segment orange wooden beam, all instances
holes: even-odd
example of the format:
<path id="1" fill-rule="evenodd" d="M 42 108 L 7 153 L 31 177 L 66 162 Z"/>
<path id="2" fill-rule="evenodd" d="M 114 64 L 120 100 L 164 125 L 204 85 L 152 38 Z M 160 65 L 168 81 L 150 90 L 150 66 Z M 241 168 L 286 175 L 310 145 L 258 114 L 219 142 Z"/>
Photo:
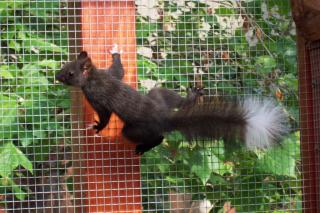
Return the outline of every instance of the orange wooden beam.
<path id="1" fill-rule="evenodd" d="M 127 143 L 121 136 L 122 123 L 114 114 L 112 117 L 106 129 L 102 131 L 101 137 L 94 137 L 94 131 L 86 131 L 86 137 L 82 156 L 85 162 L 85 167 L 82 171 L 85 175 L 86 184 L 83 186 L 86 193 L 86 212 L 141 212 L 140 167 L 140 158 L 134 154 L 134 146 Z M 107 68 L 111 63 L 111 56 L 109 52 L 113 44 L 118 44 L 123 53 L 121 57 L 125 70 L 125 81 L 135 88 L 137 83 L 136 75 L 136 47 L 135 24 L 135 5 L 134 1 L 88 1 L 81 2 L 81 38 L 83 49 L 87 50 L 97 68 Z M 93 123 L 94 119 L 98 119 L 90 105 L 84 99 L 84 119 L 86 124 Z"/>

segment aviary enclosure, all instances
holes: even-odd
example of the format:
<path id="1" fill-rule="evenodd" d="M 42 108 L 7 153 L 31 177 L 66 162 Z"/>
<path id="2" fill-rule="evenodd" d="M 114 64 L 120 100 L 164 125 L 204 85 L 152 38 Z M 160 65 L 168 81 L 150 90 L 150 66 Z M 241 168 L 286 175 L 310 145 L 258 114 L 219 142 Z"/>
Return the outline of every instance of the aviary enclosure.
<path id="1" fill-rule="evenodd" d="M 319 90 L 320 48 L 319 41 L 320 5 L 316 0 L 305 1 L 271 0 L 101 0 L 94 1 L 8 0 L 0 2 L 0 159 L 0 212 L 169 212 L 178 213 L 287 212 L 319 212 L 320 204 L 319 118 L 320 112 Z M 86 126 L 98 118 L 79 90 L 66 87 L 56 81 L 55 76 L 62 64 L 73 59 L 82 50 L 87 50 L 96 66 L 106 68 L 111 62 L 110 48 L 116 43 L 122 51 L 122 59 L 125 69 L 125 81 L 144 94 L 154 87 L 165 87 L 185 95 L 190 85 L 204 88 L 205 96 L 213 98 L 230 96 L 243 97 L 254 96 L 270 98 L 284 109 L 289 119 L 290 134 L 285 136 L 281 144 L 266 150 L 248 150 L 240 145 L 229 145 L 222 140 L 188 142 L 178 133 L 167 134 L 162 144 L 141 156 L 135 155 L 133 146 L 121 136 L 122 121 L 114 115 L 107 127 L 98 136 Z"/>

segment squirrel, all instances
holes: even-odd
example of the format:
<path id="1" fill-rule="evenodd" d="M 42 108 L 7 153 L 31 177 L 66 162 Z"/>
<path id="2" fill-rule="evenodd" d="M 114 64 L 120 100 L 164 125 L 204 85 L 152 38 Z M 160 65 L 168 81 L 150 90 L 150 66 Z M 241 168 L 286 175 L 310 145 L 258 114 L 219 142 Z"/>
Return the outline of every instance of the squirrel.
<path id="1" fill-rule="evenodd" d="M 163 88 L 153 88 L 147 95 L 143 95 L 125 83 L 121 81 L 124 75 L 124 71 L 117 45 L 115 45 L 111 52 L 113 61 L 111 66 L 107 69 L 97 69 L 86 51 L 82 51 L 75 60 L 67 63 L 62 67 L 60 72 L 56 75 L 56 79 L 66 85 L 77 87 L 81 88 L 86 98 L 98 115 L 99 119 L 93 127 L 98 134 L 108 123 L 112 112 L 116 114 L 124 123 L 122 131 L 123 136 L 136 144 L 136 154 L 140 155 L 158 145 L 164 140 L 164 133 L 178 130 L 189 140 L 200 139 L 223 139 L 229 141 L 242 140 L 249 149 L 260 148 L 267 148 L 276 142 L 279 142 L 282 136 L 288 132 L 286 125 L 286 117 L 281 108 L 277 106 L 270 100 L 254 98 L 235 99 L 229 100 L 225 98 L 220 98 L 219 101 L 207 101 L 200 103 L 196 100 L 202 95 L 202 91 L 198 89 L 193 89 L 189 91 L 186 98 L 182 97 L 176 92 Z"/>

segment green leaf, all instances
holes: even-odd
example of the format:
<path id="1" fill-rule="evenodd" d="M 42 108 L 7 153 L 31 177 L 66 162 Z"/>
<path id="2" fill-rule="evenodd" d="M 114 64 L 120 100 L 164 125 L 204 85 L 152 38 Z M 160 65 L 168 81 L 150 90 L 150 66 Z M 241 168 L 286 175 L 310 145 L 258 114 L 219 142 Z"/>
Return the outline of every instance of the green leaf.
<path id="1" fill-rule="evenodd" d="M 215 10 L 215 14 L 220 15 L 224 15 L 231 16 L 229 15 L 234 14 L 236 13 L 235 8 L 228 8 L 224 7 L 220 7 L 216 9 Z"/>
<path id="2" fill-rule="evenodd" d="M 24 80 L 22 90 L 25 90 L 25 88 L 31 88 L 33 93 L 37 91 L 47 91 L 48 89 L 49 82 L 47 78 L 40 72 L 39 73 L 40 69 L 37 65 L 31 64 L 27 64 L 27 65 L 23 67 L 22 71 L 24 78 Z"/>
<path id="3" fill-rule="evenodd" d="M 45 138 L 46 136 L 46 131 L 42 130 L 33 130 L 33 133 L 32 133 L 34 137 L 41 139 L 41 138 Z"/>
<path id="4" fill-rule="evenodd" d="M 14 99 L 0 94 L 0 125 L 3 126 L 8 126 L 16 119 L 17 113 L 17 101 Z"/>
<path id="5" fill-rule="evenodd" d="M 21 186 L 14 184 L 14 181 L 11 186 L 13 190 L 15 196 L 20 200 L 24 200 L 26 198 L 27 194 L 27 193 L 22 190 Z"/>
<path id="6" fill-rule="evenodd" d="M 146 74 L 151 74 L 149 73 L 155 74 L 155 70 L 156 71 L 158 67 L 157 64 L 156 64 L 150 60 L 144 57 L 139 55 L 138 58 L 137 65 L 141 74 L 143 73 Z"/>
<path id="7" fill-rule="evenodd" d="M 0 66 L 0 77 L 6 79 L 10 79 L 14 78 L 14 77 L 9 70 L 9 66 L 7 65 L 4 65 Z"/>
<path id="8" fill-rule="evenodd" d="M 209 159 L 210 159 L 209 164 L 211 171 L 218 174 L 223 175 L 227 173 L 232 173 L 232 166 L 230 164 L 226 164 L 219 159 L 216 155 L 212 153 L 208 153 Z"/>
<path id="9" fill-rule="evenodd" d="M 210 178 L 210 182 L 213 184 L 218 185 L 218 184 L 223 185 L 227 184 L 227 182 L 222 176 L 218 175 L 212 174 Z"/>
<path id="10" fill-rule="evenodd" d="M 27 193 L 23 191 L 19 185 L 15 184 L 15 182 L 11 179 L 13 178 L 3 177 L 5 178 L 0 178 L 0 182 L 2 186 L 12 187 L 11 188 L 11 189 L 16 197 L 20 200 L 24 200 L 26 198 L 27 194 Z"/>
<path id="11" fill-rule="evenodd" d="M 300 156 L 299 137 L 299 133 L 294 133 L 291 137 L 287 138 L 282 144 L 281 147 L 277 146 L 269 150 L 257 160 L 257 167 L 264 172 L 270 173 L 275 175 L 279 175 L 291 177 L 296 178 L 296 174 L 295 170 L 296 166 L 296 160 L 299 160 Z"/>
<path id="12" fill-rule="evenodd" d="M 33 132 L 27 130 L 23 131 L 20 130 L 19 132 L 19 136 L 20 142 L 23 147 L 26 147 L 33 143 Z"/>
<path id="13" fill-rule="evenodd" d="M 205 185 L 209 179 L 211 174 L 211 171 L 210 160 L 206 152 L 202 150 L 193 150 L 190 159 L 189 164 L 192 165 L 191 168 L 191 172 L 192 172 L 198 177 L 199 177 L 203 185 Z"/>
<path id="14" fill-rule="evenodd" d="M 30 52 L 40 53 L 38 52 L 40 51 L 44 51 L 55 52 L 66 53 L 66 51 L 53 43 L 46 41 L 41 38 L 33 37 L 28 37 L 30 38 L 23 39 L 23 46 Z"/>
<path id="15" fill-rule="evenodd" d="M 145 38 L 152 34 L 154 32 L 156 32 L 157 28 L 157 24 L 155 23 L 145 22 L 141 21 L 141 22 L 138 21 L 136 25 L 136 28 L 137 38 Z"/>
<path id="16" fill-rule="evenodd" d="M 143 160 L 147 161 L 146 162 L 141 168 L 142 172 L 149 172 L 151 171 L 164 173 L 169 171 L 170 167 L 170 162 L 168 156 L 170 156 L 170 153 L 168 149 L 162 145 L 160 146 L 159 146 L 155 149 L 149 152 L 145 153 Z"/>
<path id="17" fill-rule="evenodd" d="M 279 78 L 279 83 L 283 85 L 285 85 L 289 88 L 294 91 L 298 91 L 298 81 L 297 77 L 290 73 L 285 75 L 284 76 Z"/>
<path id="18" fill-rule="evenodd" d="M 9 142 L 4 145 L 0 149 L 0 175 L 3 177 L 10 177 L 11 174 L 14 169 L 19 165 L 23 166 L 26 169 L 33 173 L 32 163 L 29 160 L 13 143 Z"/>
<path id="19" fill-rule="evenodd" d="M 20 43 L 17 42 L 13 40 L 10 40 L 9 44 L 9 48 L 13 49 L 17 51 L 20 51 L 21 47 Z"/>
<path id="20" fill-rule="evenodd" d="M 38 63 L 38 65 L 44 67 L 48 67 L 52 69 L 57 69 L 55 68 L 59 67 L 60 63 L 57 61 L 50 59 L 48 60 L 43 60 Z"/>
<path id="21" fill-rule="evenodd" d="M 256 63 L 255 63 L 257 70 L 257 72 L 269 73 L 270 72 L 276 67 L 276 60 L 274 58 L 267 55 L 263 55 L 265 56 L 261 56 L 256 59 Z"/>
<path id="22" fill-rule="evenodd" d="M 285 156 L 282 152 L 277 150 L 272 150 L 274 151 L 269 151 L 263 158 L 263 159 L 259 161 L 258 166 L 259 168 L 268 173 L 270 173 L 276 175 L 282 175 L 292 177 L 296 177 L 295 170 L 295 160 L 291 157 Z"/>
<path id="23" fill-rule="evenodd" d="M 20 138 L 21 145 L 24 147 L 26 147 L 33 143 L 33 138 L 25 137 L 24 138 Z"/>
<path id="24" fill-rule="evenodd" d="M 296 160 L 300 160 L 300 132 L 298 131 L 292 134 L 283 141 L 281 145 L 282 150 L 289 156 L 293 157 Z"/>

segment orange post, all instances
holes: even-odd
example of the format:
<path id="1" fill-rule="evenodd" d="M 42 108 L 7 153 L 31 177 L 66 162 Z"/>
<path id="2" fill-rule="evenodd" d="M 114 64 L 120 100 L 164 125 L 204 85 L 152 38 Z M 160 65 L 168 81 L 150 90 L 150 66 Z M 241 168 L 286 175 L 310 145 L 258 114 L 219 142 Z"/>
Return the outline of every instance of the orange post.
<path id="1" fill-rule="evenodd" d="M 99 135 L 102 137 L 94 137 L 94 131 L 87 131 L 82 157 L 85 162 L 85 168 L 81 170 L 85 175 L 84 179 L 86 182 L 84 188 L 86 192 L 86 212 L 141 212 L 140 171 L 140 159 L 134 153 L 134 146 L 123 142 L 125 141 L 121 136 L 122 122 L 113 114 L 107 128 Z M 88 1 L 81 2 L 81 38 L 83 49 L 87 51 L 98 68 L 106 68 L 110 65 L 112 60 L 109 52 L 113 44 L 118 44 L 119 48 L 124 52 L 121 57 L 125 70 L 125 81 L 136 88 L 136 48 L 135 25 L 135 5 L 134 1 Z M 84 119 L 86 124 L 93 123 L 94 119 L 98 119 L 90 105 L 84 99 Z"/>

